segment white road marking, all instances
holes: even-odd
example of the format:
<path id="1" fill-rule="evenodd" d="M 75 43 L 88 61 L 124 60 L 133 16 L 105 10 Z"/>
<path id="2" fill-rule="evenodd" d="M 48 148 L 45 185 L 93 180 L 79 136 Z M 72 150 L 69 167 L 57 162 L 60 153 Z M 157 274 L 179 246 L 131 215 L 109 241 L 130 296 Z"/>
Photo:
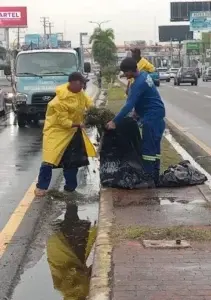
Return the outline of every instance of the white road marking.
<path id="1" fill-rule="evenodd" d="M 181 89 L 184 91 L 188 92 L 188 90 L 186 89 Z"/>
<path id="2" fill-rule="evenodd" d="M 211 98 L 211 96 L 209 95 L 204 95 L 205 97 L 210 98 Z"/>
<path id="3" fill-rule="evenodd" d="M 195 94 L 199 94 L 199 92 L 195 91 L 192 92 Z"/>

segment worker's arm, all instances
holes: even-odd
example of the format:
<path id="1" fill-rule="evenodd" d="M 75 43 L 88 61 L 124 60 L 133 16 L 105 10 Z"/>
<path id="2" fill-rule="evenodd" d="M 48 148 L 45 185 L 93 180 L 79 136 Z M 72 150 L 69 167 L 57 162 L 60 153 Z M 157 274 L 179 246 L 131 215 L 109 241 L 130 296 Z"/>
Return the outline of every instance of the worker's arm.
<path id="1" fill-rule="evenodd" d="M 131 83 L 130 82 L 129 80 L 127 84 L 126 92 L 125 92 L 127 96 L 128 96 Z"/>
<path id="2" fill-rule="evenodd" d="M 130 93 L 125 105 L 121 110 L 116 116 L 113 121 L 116 125 L 118 123 L 134 109 L 138 101 L 140 101 L 140 98 L 143 94 L 148 86 L 147 82 L 145 77 L 140 77 L 142 78 L 138 78 L 137 81 L 135 81 L 131 87 Z"/>

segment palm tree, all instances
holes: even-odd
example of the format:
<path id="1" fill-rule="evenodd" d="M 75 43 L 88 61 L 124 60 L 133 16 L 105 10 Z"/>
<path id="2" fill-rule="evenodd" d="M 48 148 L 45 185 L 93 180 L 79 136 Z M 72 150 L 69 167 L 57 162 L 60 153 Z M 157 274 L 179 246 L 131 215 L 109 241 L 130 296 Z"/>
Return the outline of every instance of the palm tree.
<path id="1" fill-rule="evenodd" d="M 103 30 L 99 27 L 96 27 L 90 39 L 90 44 L 92 44 L 92 50 L 93 56 L 95 61 L 99 63 L 101 67 L 103 67 L 114 62 L 116 59 L 116 46 L 114 41 L 115 35 L 114 37 L 114 32 L 112 28 L 110 28 Z"/>

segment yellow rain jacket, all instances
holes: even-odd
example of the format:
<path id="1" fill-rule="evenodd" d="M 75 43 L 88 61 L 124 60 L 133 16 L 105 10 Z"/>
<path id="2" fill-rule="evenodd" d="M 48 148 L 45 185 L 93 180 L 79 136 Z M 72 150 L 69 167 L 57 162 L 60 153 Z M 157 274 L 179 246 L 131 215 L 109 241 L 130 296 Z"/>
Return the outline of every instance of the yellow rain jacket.
<path id="1" fill-rule="evenodd" d="M 62 293 L 64 300 L 85 300 L 88 295 L 89 291 L 90 273 L 88 268 L 80 260 L 72 250 L 70 245 L 64 235 L 60 232 L 59 232 L 52 235 L 49 239 L 47 243 L 47 253 L 48 261 L 53 281 L 54 288 Z M 88 257 L 96 238 L 97 231 L 97 227 L 95 226 L 90 229 L 87 247 L 86 252 L 86 259 Z"/>
<path id="2" fill-rule="evenodd" d="M 155 67 L 146 59 L 143 56 L 137 64 L 138 71 L 145 71 L 151 73 L 153 73 L 155 71 Z M 128 80 L 129 84 L 132 84 L 134 81 L 133 77 L 132 79 L 130 79 Z"/>
<path id="3" fill-rule="evenodd" d="M 85 110 L 89 108 L 92 104 L 92 99 L 83 91 L 77 93 L 73 93 L 68 90 L 68 84 L 64 84 L 57 87 L 56 91 L 56 95 L 54 99 L 49 102 L 47 109 L 45 123 L 43 133 L 43 156 L 42 161 L 58 166 L 65 151 L 70 142 L 77 130 L 77 128 L 72 128 L 72 124 L 79 124 L 83 123 Z M 96 152 L 94 147 L 86 134 L 85 130 L 82 130 L 84 140 L 87 152 L 88 157 L 96 157 Z"/>

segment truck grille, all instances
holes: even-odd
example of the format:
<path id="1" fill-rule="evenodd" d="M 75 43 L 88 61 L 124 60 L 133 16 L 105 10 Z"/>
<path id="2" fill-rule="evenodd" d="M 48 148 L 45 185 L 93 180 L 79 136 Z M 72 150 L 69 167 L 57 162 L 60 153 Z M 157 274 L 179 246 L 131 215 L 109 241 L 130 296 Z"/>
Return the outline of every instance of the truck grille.
<path id="1" fill-rule="evenodd" d="M 41 105 L 46 104 L 54 98 L 56 94 L 54 93 L 36 93 L 32 95 L 32 104 L 36 104 Z"/>

